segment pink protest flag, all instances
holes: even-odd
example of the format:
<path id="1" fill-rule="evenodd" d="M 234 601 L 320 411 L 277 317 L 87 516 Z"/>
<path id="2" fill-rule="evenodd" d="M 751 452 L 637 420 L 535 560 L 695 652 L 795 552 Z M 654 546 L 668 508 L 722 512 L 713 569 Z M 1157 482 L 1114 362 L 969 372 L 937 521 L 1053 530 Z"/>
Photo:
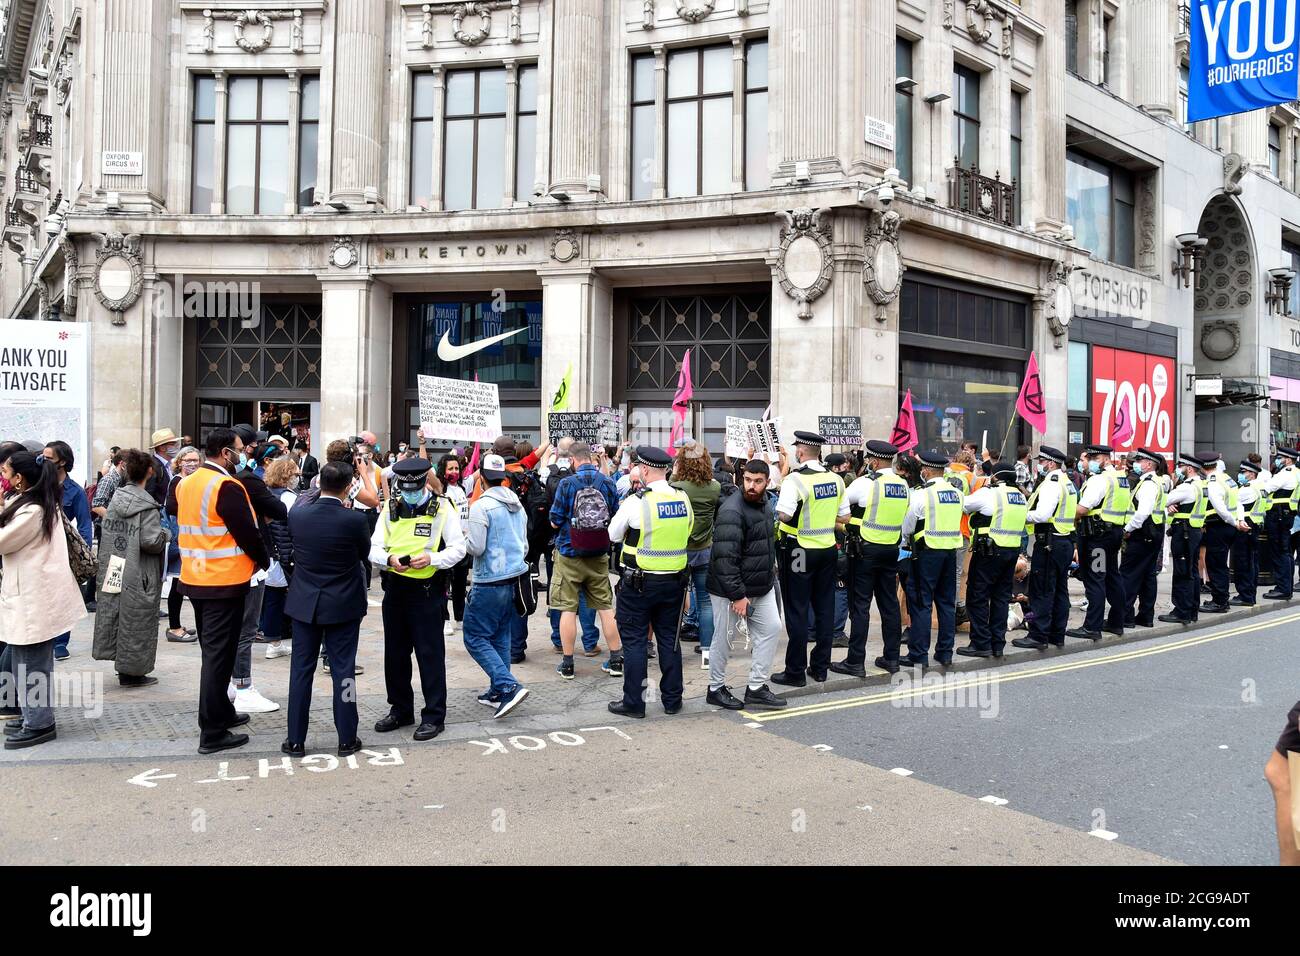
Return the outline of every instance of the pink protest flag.
<path id="1" fill-rule="evenodd" d="M 1035 354 L 1031 352 L 1027 367 L 1026 375 L 1019 393 L 1016 404 L 1016 412 L 1037 431 L 1041 434 L 1046 434 L 1046 414 L 1041 380 Z"/>
<path id="2" fill-rule="evenodd" d="M 674 420 L 670 436 L 670 453 L 674 453 L 679 441 L 684 438 L 684 425 L 689 409 L 689 403 L 693 394 L 693 386 L 690 369 L 690 348 L 684 354 L 678 381 L 677 390 L 672 404 Z"/>
<path id="3" fill-rule="evenodd" d="M 473 451 L 472 455 L 467 464 L 466 469 L 466 475 L 473 474 L 476 470 L 478 465 L 480 454 L 480 443 L 476 442 Z"/>
<path id="4" fill-rule="evenodd" d="M 909 388 L 906 393 L 893 430 L 890 443 L 894 445 L 900 453 L 905 452 L 919 445 L 919 439 L 916 427 L 911 393 Z"/>
<path id="5" fill-rule="evenodd" d="M 1111 443 L 1116 448 L 1129 444 L 1134 436 L 1134 427 L 1132 403 L 1129 395 L 1125 394 L 1117 407 L 1111 437 Z"/>

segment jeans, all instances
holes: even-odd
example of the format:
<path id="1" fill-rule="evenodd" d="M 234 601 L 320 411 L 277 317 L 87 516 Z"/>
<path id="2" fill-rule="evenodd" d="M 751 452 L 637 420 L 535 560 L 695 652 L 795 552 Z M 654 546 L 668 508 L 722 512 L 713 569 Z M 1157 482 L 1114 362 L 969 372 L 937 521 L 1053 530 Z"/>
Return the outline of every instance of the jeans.
<path id="1" fill-rule="evenodd" d="M 691 598 L 691 607 L 683 621 L 684 626 L 694 628 L 698 633 L 700 648 L 707 649 L 711 647 L 714 630 L 714 613 L 710 595 L 706 586 L 711 553 L 711 547 L 688 552 L 688 567 L 690 574 Z"/>
<path id="2" fill-rule="evenodd" d="M 291 620 L 284 615 L 288 587 L 280 587 L 266 586 L 264 590 L 260 620 L 260 627 L 267 640 L 274 641 L 291 637 Z"/>
<path id="3" fill-rule="evenodd" d="M 252 583 L 246 597 L 232 680 L 236 687 L 242 689 L 252 686 L 251 668 L 252 648 L 261 614 L 263 599 L 266 589 L 263 583 Z"/>
<path id="4" fill-rule="evenodd" d="M 12 665 L 24 727 L 35 730 L 44 730 L 54 725 L 53 696 L 54 691 L 53 678 L 54 653 L 55 639 L 36 644 L 22 645 L 11 645 Z M 18 683 L 21 675 L 22 684 Z"/>
<path id="5" fill-rule="evenodd" d="M 463 637 L 467 652 L 484 671 L 490 680 L 490 693 L 503 695 L 512 694 L 519 684 L 509 669 L 513 634 L 520 620 L 527 621 L 515 611 L 512 581 L 499 584 L 477 584 L 472 587 L 466 606 L 463 628 Z"/>
<path id="6" fill-rule="evenodd" d="M 65 632 L 54 638 L 54 648 L 65 650 L 68 648 L 70 641 L 70 632 Z"/>
<path id="7" fill-rule="evenodd" d="M 596 614 L 587 604 L 584 592 L 579 591 L 579 600 L 578 619 L 580 627 L 582 644 L 585 650 L 594 651 L 598 645 L 600 633 L 595 624 Z M 548 614 L 551 626 L 551 641 L 557 649 L 562 646 L 560 636 L 559 625 L 561 612 L 557 610 L 550 610 Z"/>

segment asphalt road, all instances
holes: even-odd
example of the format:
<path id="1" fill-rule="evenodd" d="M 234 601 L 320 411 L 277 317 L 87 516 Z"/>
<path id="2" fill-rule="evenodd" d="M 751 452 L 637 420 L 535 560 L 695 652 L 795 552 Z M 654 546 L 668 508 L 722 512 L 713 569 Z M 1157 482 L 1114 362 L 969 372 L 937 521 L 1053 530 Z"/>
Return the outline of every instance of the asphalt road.
<path id="1" fill-rule="evenodd" d="M 830 746 L 837 755 L 882 768 L 912 771 L 907 780 L 936 785 L 967 796 L 1007 802 L 999 805 L 1085 832 L 1103 831 L 1117 842 L 1189 864 L 1276 864 L 1272 798 L 1261 772 L 1288 712 L 1300 693 L 1300 613 L 1285 610 L 1253 619 L 1141 643 L 993 670 L 984 684 L 967 672 L 942 697 L 936 686 L 904 684 L 893 697 L 887 687 L 807 701 L 776 719 L 756 714 L 764 732 L 809 745 Z"/>

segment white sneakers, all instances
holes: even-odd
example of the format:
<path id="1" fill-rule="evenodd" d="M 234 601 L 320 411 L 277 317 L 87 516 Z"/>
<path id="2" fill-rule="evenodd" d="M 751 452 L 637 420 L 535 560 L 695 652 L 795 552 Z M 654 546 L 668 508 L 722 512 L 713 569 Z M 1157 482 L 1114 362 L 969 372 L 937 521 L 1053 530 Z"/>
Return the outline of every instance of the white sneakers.
<path id="1" fill-rule="evenodd" d="M 236 712 L 249 714 L 273 712 L 279 709 L 280 705 L 264 697 L 253 687 L 236 689 L 233 699 Z"/>
<path id="2" fill-rule="evenodd" d="M 701 648 L 701 668 L 706 671 L 710 669 L 710 648 Z"/>
<path id="3" fill-rule="evenodd" d="M 265 659 L 272 660 L 291 655 L 291 649 L 287 647 L 283 646 L 283 642 L 273 642 L 267 644 L 265 652 Z"/>

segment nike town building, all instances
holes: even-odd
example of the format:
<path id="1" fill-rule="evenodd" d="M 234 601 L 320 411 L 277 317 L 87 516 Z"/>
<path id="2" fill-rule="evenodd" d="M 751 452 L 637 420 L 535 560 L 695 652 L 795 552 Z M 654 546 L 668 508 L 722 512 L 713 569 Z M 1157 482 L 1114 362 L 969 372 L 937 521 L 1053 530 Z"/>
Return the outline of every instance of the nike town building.
<path id="1" fill-rule="evenodd" d="M 551 396 L 572 365 L 571 410 L 622 406 L 638 440 L 661 441 L 682 358 L 689 349 L 695 389 L 690 430 L 720 453 L 727 415 L 758 417 L 769 406 L 785 430 L 817 427 L 818 415 L 861 415 L 868 437 L 885 436 L 910 388 L 924 447 L 951 450 L 968 437 L 998 447 L 1031 437 L 1011 413 L 1028 357 L 1038 355 L 1051 444 L 1071 448 L 1108 437 L 1118 408 L 1131 407 L 1140 423 L 1133 445 L 1214 447 L 1228 457 L 1300 434 L 1300 315 L 1291 271 L 1300 259 L 1300 112 L 1292 105 L 1185 127 L 1187 5 L 1176 0 L 432 0 L 337 0 L 208 2 L 9 0 L 0 4 L 5 221 L 0 306 L 6 317 L 89 323 L 92 329 L 92 440 L 97 448 L 144 443 L 157 426 L 200 437 L 213 426 L 255 420 L 323 441 L 371 429 L 388 445 L 415 439 L 418 375 L 460 376 L 498 383 L 505 432 L 540 440 Z"/>

